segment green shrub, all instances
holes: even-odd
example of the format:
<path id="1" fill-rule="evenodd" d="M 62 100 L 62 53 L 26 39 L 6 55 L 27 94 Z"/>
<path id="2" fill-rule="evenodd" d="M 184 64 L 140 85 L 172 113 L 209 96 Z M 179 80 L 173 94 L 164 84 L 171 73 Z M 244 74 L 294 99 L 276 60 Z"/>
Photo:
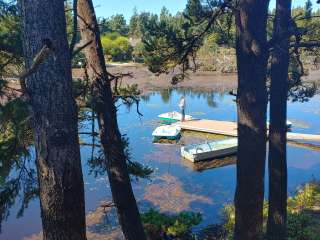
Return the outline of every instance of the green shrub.
<path id="1" fill-rule="evenodd" d="M 301 213 L 289 213 L 288 216 L 287 222 L 287 226 L 288 240 L 320 240 L 320 235 L 318 238 L 316 235 L 313 231 L 312 226 L 312 218 L 309 214 Z"/>
<path id="2" fill-rule="evenodd" d="M 201 222 L 202 219 L 201 214 L 197 213 L 189 212 L 183 212 L 176 215 L 170 215 L 159 212 L 153 209 L 152 209 L 147 212 L 141 215 L 141 218 L 150 239 L 159 239 L 163 236 L 181 237 L 191 233 L 192 226 L 197 225 Z"/>
<path id="3" fill-rule="evenodd" d="M 127 61 L 132 59 L 132 55 L 133 49 L 128 38 L 120 35 L 117 33 L 107 33 L 101 37 L 102 46 L 106 57 L 114 61 Z"/>
<path id="4" fill-rule="evenodd" d="M 138 42 L 135 46 L 132 54 L 133 56 L 134 62 L 140 62 L 140 63 L 144 62 L 144 57 L 143 55 L 145 50 L 144 45 L 142 42 Z"/>
<path id="5" fill-rule="evenodd" d="M 320 221 L 319 217 L 314 217 L 313 212 L 313 207 L 320 207 L 320 182 L 313 181 L 306 184 L 298 190 L 296 196 L 288 198 L 288 211 L 287 228 L 288 240 L 320 240 L 319 231 Z M 227 233 L 227 239 L 232 239 L 235 222 L 235 208 L 233 204 L 226 204 L 222 210 L 222 222 L 223 226 Z M 264 232 L 266 229 L 267 218 L 268 212 L 268 204 L 269 203 L 265 202 L 263 211 L 264 225 Z"/>
<path id="6" fill-rule="evenodd" d="M 320 206 L 320 186 L 319 182 L 313 181 L 306 184 L 298 190 L 296 195 L 293 197 L 289 197 L 288 200 L 288 211 L 291 212 L 295 212 L 314 207 L 315 206 Z"/>

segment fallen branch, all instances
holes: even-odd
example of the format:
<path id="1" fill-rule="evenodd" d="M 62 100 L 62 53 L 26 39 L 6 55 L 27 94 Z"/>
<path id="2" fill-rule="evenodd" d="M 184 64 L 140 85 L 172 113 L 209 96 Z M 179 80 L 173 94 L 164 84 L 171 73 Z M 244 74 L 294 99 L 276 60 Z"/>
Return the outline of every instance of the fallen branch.
<path id="1" fill-rule="evenodd" d="M 108 79 L 111 81 L 117 79 L 121 79 L 125 77 L 133 78 L 133 74 L 132 72 L 124 73 L 120 73 L 112 74 L 109 72 L 107 72 L 110 78 Z"/>

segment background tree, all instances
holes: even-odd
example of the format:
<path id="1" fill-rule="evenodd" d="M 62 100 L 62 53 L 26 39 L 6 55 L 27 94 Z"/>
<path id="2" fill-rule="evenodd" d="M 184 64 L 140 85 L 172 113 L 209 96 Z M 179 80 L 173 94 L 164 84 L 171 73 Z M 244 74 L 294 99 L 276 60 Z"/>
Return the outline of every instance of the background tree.
<path id="1" fill-rule="evenodd" d="M 137 11 L 137 8 L 134 8 L 133 14 L 130 19 L 129 26 L 129 36 L 133 38 L 139 38 L 141 37 L 140 26 L 140 19 L 139 15 Z"/>
<path id="2" fill-rule="evenodd" d="M 21 12 L 23 32 L 23 43 L 26 66 L 29 73 L 24 74 L 26 81 L 23 87 L 24 93 L 30 107 L 32 126 L 34 134 L 40 194 L 41 214 L 43 226 L 43 239 L 86 239 L 84 193 L 77 126 L 77 110 L 72 92 L 71 61 L 69 53 L 66 30 L 64 1 L 22 0 L 19 3 Z"/>
<path id="3" fill-rule="evenodd" d="M 121 14 L 117 14 L 115 15 L 114 15 L 109 18 L 100 20 L 100 23 L 99 23 L 101 31 L 102 34 L 106 32 L 116 32 L 122 35 L 128 36 L 129 30 L 125 19 L 123 15 Z"/>

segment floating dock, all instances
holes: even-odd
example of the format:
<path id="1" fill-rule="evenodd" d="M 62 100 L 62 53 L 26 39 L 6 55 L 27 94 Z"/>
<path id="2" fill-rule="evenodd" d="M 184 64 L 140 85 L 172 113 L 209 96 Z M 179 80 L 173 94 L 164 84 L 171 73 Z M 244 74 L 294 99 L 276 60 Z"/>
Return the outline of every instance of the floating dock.
<path id="1" fill-rule="evenodd" d="M 176 123 L 182 130 L 186 130 L 202 132 L 216 134 L 236 137 L 238 135 L 237 130 L 237 122 L 225 121 L 209 120 L 205 119 L 201 119 L 199 120 L 193 120 L 182 122 L 178 122 Z M 287 139 L 290 140 L 316 141 L 320 141 L 320 135 L 312 134 L 305 134 L 299 133 L 287 132 Z"/>

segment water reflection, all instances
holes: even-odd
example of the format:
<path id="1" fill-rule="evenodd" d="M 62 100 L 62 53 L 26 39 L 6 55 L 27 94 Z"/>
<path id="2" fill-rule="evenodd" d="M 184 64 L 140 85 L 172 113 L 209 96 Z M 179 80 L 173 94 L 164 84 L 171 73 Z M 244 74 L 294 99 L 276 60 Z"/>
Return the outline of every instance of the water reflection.
<path id="1" fill-rule="evenodd" d="M 125 106 L 120 106 L 118 113 L 119 124 L 122 134 L 126 134 L 130 142 L 128 146 L 132 160 L 137 161 L 145 166 L 151 166 L 154 170 L 150 180 L 144 179 L 133 182 L 134 191 L 141 210 L 145 211 L 152 207 L 171 212 L 184 209 L 203 212 L 203 226 L 217 222 L 220 217 L 220 209 L 225 203 L 233 202 L 236 174 L 235 164 L 236 158 L 232 157 L 192 164 L 180 157 L 180 147 L 187 144 L 198 143 L 210 139 L 218 139 L 224 137 L 209 134 L 205 134 L 184 131 L 179 142 L 173 145 L 163 145 L 153 144 L 151 133 L 159 123 L 157 117 L 161 113 L 175 110 L 179 110 L 177 104 L 180 97 L 185 94 L 187 102 L 187 113 L 199 118 L 236 121 L 236 105 L 232 96 L 214 93 L 195 92 L 188 90 L 167 90 L 160 92 L 155 92 L 141 98 L 140 109 L 144 116 L 140 118 L 134 108 L 128 110 Z M 85 185 L 86 208 L 90 221 L 94 224 L 87 226 L 93 240 L 101 238 L 109 231 L 111 236 L 118 231 L 109 229 L 116 224 L 112 219 L 112 212 L 108 213 L 109 222 L 105 219 L 100 205 L 102 201 L 111 199 L 111 194 L 107 179 L 103 171 L 97 178 L 91 173 L 92 169 L 87 160 L 92 158 L 92 145 L 81 146 L 81 153 Z M 293 192 L 297 186 L 313 178 L 320 178 L 320 153 L 313 149 L 303 149 L 299 147 L 288 145 L 288 160 L 289 192 Z M 15 213 L 11 214 L 3 226 L 3 232 L 0 236 L 1 239 L 22 239 L 25 235 L 37 234 L 41 231 L 40 216 L 38 200 L 34 199 L 23 217 L 17 221 Z M 309 102 L 301 103 L 289 103 L 288 110 L 288 117 L 294 123 L 293 132 L 320 133 L 319 116 L 316 110 L 320 108 L 320 96 L 315 96 Z M 5 162 L 0 169 L 0 184 L 6 182 L 15 171 L 14 162 Z M 80 132 L 90 132 L 93 124 L 88 115 L 80 126 Z M 100 144 L 97 138 L 93 143 L 91 135 L 83 134 L 80 142 L 91 144 Z M 19 208 L 19 204 L 12 204 L 12 211 L 16 213 Z M 92 214 L 96 213 L 97 221 L 91 219 Z M 94 155 L 98 154 L 98 148 L 96 148 Z M 15 230 L 19 227 L 19 232 Z"/>
<path id="2" fill-rule="evenodd" d="M 200 91 L 196 91 L 189 89 L 179 89 L 167 88 L 169 89 L 164 89 L 160 90 L 157 92 L 153 92 L 146 95 L 141 96 L 141 99 L 145 102 L 149 102 L 153 95 L 154 96 L 160 94 L 162 103 L 166 103 L 164 104 L 170 103 L 170 105 L 175 98 L 175 94 L 184 95 L 189 96 L 187 97 L 191 100 L 196 99 L 200 99 L 205 98 L 207 107 L 216 108 L 218 107 L 218 102 L 222 101 L 225 95 L 225 94 L 221 93 L 217 93 Z"/>
<path id="3" fill-rule="evenodd" d="M 38 193 L 38 188 L 32 147 L 32 134 L 28 122 L 26 119 L 28 115 L 26 104 L 18 99 L 15 99 L 4 105 L 0 105 L 0 186 L 0 233 L 1 229 L 2 221 L 7 219 L 10 215 L 11 208 L 15 205 L 15 212 L 17 217 L 23 216 L 24 210 L 33 199 L 37 197 Z M 16 199 L 19 198 L 20 200 L 19 204 L 16 204 Z"/>
<path id="4" fill-rule="evenodd" d="M 236 156 L 228 156 L 230 157 L 220 158 L 222 159 L 217 159 L 202 161 L 193 163 L 188 160 L 184 159 L 183 160 L 183 164 L 187 166 L 192 169 L 192 170 L 201 172 L 209 169 L 213 169 L 227 166 L 236 164 Z"/>
<path id="5" fill-rule="evenodd" d="M 142 203 L 143 204 L 148 206 L 148 208 L 153 208 L 158 209 L 163 212 L 172 213 L 178 213 L 182 211 L 186 211 L 190 210 L 195 211 L 201 211 L 201 208 L 192 208 L 192 206 L 200 206 L 197 204 L 202 204 L 212 205 L 213 201 L 209 197 L 191 193 L 185 190 L 181 181 L 176 177 L 168 173 L 167 173 L 155 178 L 153 184 L 148 185 L 145 190 L 145 192 Z"/>

